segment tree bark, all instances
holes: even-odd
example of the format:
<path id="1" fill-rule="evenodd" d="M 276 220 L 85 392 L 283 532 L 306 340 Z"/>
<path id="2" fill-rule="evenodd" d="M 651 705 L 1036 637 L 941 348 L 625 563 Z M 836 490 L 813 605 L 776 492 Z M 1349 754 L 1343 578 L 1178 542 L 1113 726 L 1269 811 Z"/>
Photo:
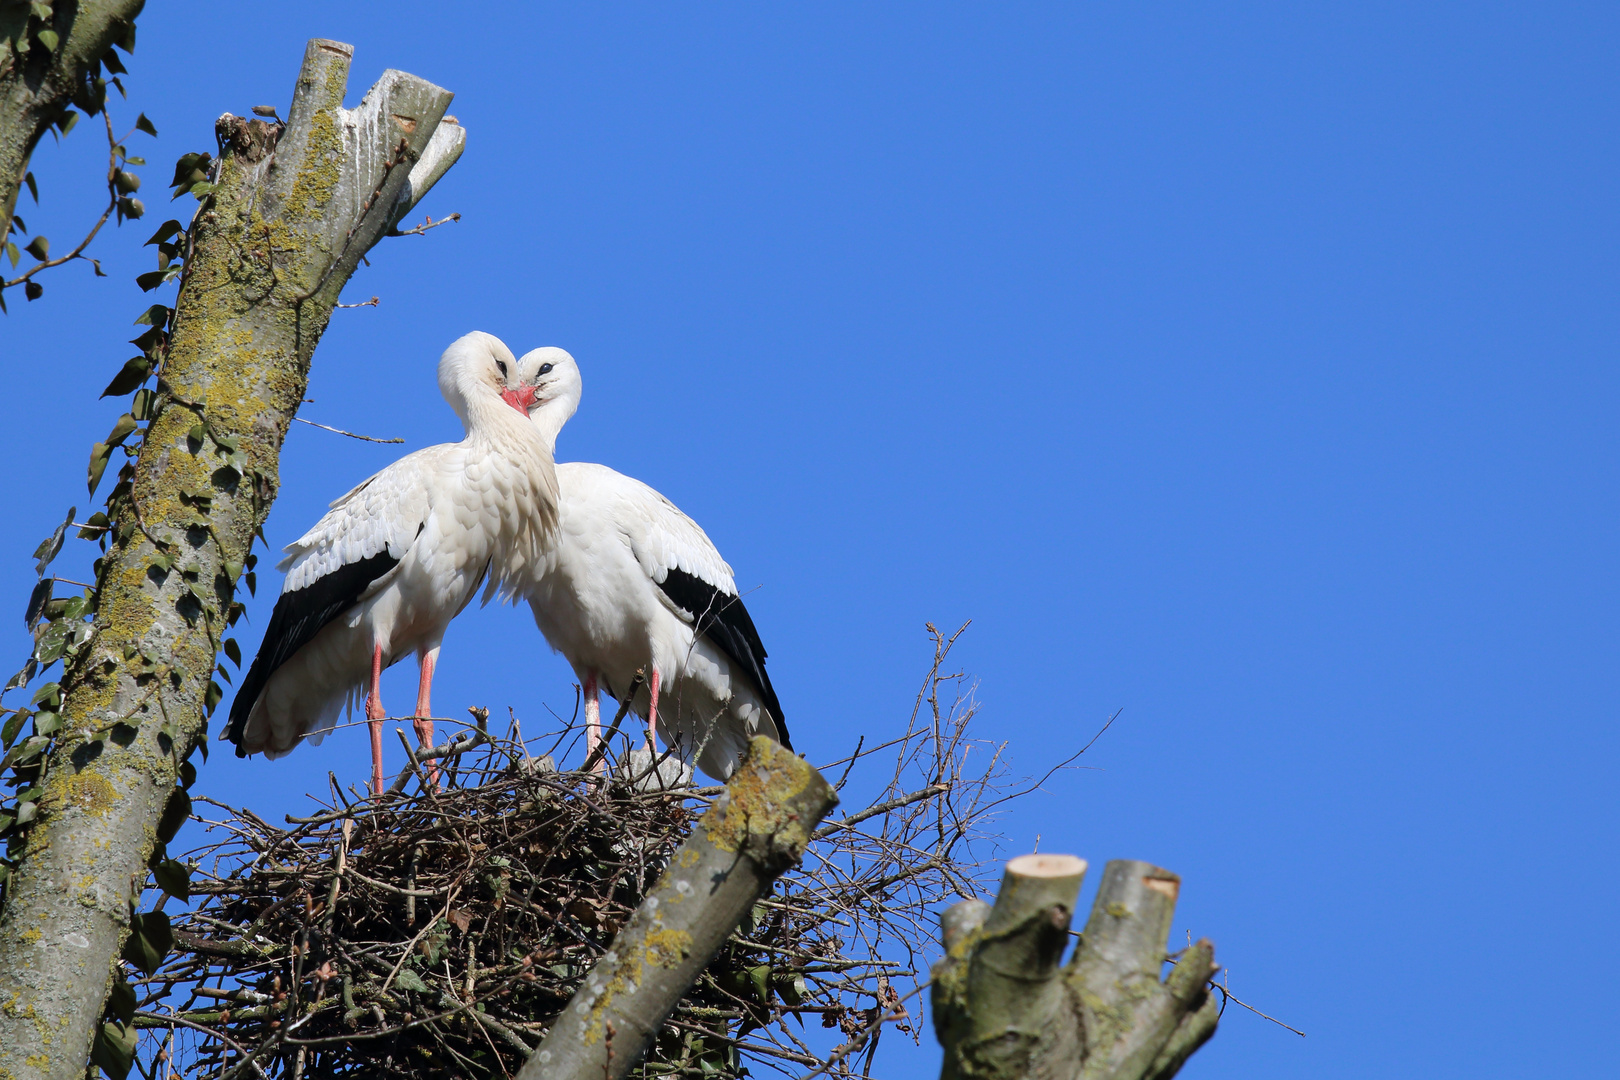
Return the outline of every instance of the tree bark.
<path id="1" fill-rule="evenodd" d="M 57 0 L 50 26 L 60 36 L 57 49 L 49 52 L 38 42 L 20 54 L 9 39 L 9 31 L 27 25 L 28 5 L 16 5 L 0 16 L 0 30 L 7 38 L 0 41 L 0 238 L 6 236 L 33 150 L 84 81 L 90 66 L 130 32 L 145 0 Z"/>
<path id="2" fill-rule="evenodd" d="M 145 438 L 126 480 L 132 486 L 114 521 L 114 540 L 100 564 L 93 635 L 62 676 L 62 735 L 47 761 L 38 813 L 0 909 L 0 1078 L 80 1078 L 164 810 L 182 762 L 205 733 L 211 678 L 243 564 L 277 490 L 279 451 L 306 388 L 311 357 L 342 288 L 363 257 L 456 160 L 466 137 L 458 125 L 440 122 L 453 95 L 414 76 L 388 70 L 355 110 L 342 109 L 352 47 L 316 39 L 308 44 L 285 126 L 224 115 L 216 126 L 222 149 L 213 191 L 200 207 Z"/>
<path id="3" fill-rule="evenodd" d="M 942 1080 L 1015 1080 L 1167 1080 L 1214 1031 L 1219 1011 L 1206 985 L 1215 970 L 1212 943 L 1203 939 L 1180 954 L 1168 979 L 1159 978 L 1180 882 L 1175 875 L 1142 862 L 1110 861 L 1085 931 L 1067 968 L 1059 967 L 1086 864 L 1075 857 L 1026 855 L 1010 861 L 993 909 L 976 900 L 960 903 L 941 915 L 947 955 L 935 968 L 932 991 L 937 1035 L 945 1049 Z"/>
<path id="4" fill-rule="evenodd" d="M 830 785 L 806 762 L 768 738 L 755 737 L 747 757 L 605 955 L 588 976 L 519 1074 L 518 1080 L 620 1080 L 636 1065 L 676 1004 L 777 876 L 799 861 L 817 825 L 839 800 Z"/>

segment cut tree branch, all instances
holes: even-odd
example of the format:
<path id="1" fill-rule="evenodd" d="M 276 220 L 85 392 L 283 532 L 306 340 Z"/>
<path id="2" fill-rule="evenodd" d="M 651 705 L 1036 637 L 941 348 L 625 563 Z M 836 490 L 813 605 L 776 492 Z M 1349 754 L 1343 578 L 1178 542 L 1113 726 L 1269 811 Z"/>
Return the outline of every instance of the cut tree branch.
<path id="1" fill-rule="evenodd" d="M 933 996 L 937 1035 L 945 1051 L 941 1080 L 1015 1080 L 1168 1080 L 1214 1032 L 1219 1011 L 1208 984 L 1216 969 L 1211 942 L 1202 939 L 1182 953 L 1167 979 L 1159 979 L 1180 882 L 1176 875 L 1142 862 L 1120 860 L 1109 862 L 1082 939 L 1066 969 L 1059 969 L 1073 909 L 1086 868 L 1085 861 L 1066 855 L 1025 855 L 1009 862 L 994 908 L 974 899 L 953 906 L 940 916 L 947 955 L 934 969 Z"/>
<path id="2" fill-rule="evenodd" d="M 216 123 L 221 155 L 215 185 L 190 229 L 192 251 L 170 323 L 170 343 L 141 449 L 120 482 L 132 485 L 129 506 L 140 506 L 138 529 L 118 528 L 102 561 L 94 635 L 61 677 L 63 731 L 46 764 L 39 807 L 0 911 L 0 1077 L 81 1078 L 130 917 L 130 902 L 146 879 L 155 831 L 185 758 L 207 731 L 205 702 L 243 564 L 277 491 L 279 453 L 307 385 L 312 356 L 342 289 L 364 256 L 453 164 L 466 140 L 463 128 L 439 123 L 453 95 L 415 76 L 387 70 L 354 110 L 342 108 L 353 49 L 346 44 L 314 39 L 307 47 L 285 127 L 227 115 Z M 143 654 L 166 661 L 158 678 L 127 659 Z M 133 11 L 140 5 L 86 4 L 78 11 Z M 186 494 L 210 492 L 205 516 Z M 222 470 L 228 449 L 241 466 Z M 178 557 L 186 573 L 166 569 Z"/>
<path id="3" fill-rule="evenodd" d="M 636 1065 L 674 1007 L 774 880 L 800 860 L 815 828 L 839 800 L 830 786 L 809 764 L 768 738 L 754 737 L 747 757 L 674 857 L 666 871 L 576 993 L 519 1074 L 518 1080 L 620 1080 Z"/>

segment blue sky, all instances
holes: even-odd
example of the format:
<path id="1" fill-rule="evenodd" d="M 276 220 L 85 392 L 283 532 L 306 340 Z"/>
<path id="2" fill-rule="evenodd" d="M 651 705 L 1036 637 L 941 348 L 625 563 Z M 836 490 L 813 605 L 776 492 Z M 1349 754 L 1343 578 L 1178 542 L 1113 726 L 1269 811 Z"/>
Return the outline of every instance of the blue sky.
<path id="1" fill-rule="evenodd" d="M 150 217 L 97 243 L 110 280 L 68 267 L 5 318 L 0 541 L 0 601 L 22 613 L 33 547 L 83 494 L 84 459 L 121 409 L 94 397 L 127 355 L 149 227 L 163 218 L 168 161 L 212 143 L 215 116 L 287 101 L 306 37 L 354 43 L 351 103 L 389 65 L 453 88 L 469 149 L 421 210 L 463 221 L 377 250 L 346 296 L 381 306 L 337 313 L 316 357 L 307 418 L 420 446 L 460 435 L 432 374 L 442 346 L 473 327 L 577 356 L 587 389 L 558 456 L 603 462 L 657 486 L 705 526 L 745 586 L 798 747 L 818 761 L 904 721 L 929 654 L 921 626 L 974 620 L 959 658 L 980 679 L 981 724 L 1026 774 L 1079 746 L 1116 709 L 1121 718 L 1074 772 L 1018 805 L 1004 822 L 1008 855 L 1031 848 L 1151 860 L 1185 876 L 1177 929 L 1214 937 L 1236 994 L 1309 1033 L 1306 1040 L 1234 1009 L 1186 1077 L 1543 1076 L 1596 1072 L 1614 1030 L 1592 935 L 1615 920 L 1616 542 L 1617 14 L 1578 4 L 1200 5 L 446 7 L 426 4 L 175 4 L 154 0 L 142 18 L 123 122 L 143 109 L 160 128 L 145 175 Z M 572 708 L 570 677 L 522 611 L 492 608 L 467 614 L 447 639 L 435 698 L 440 710 Z M 267 534 L 277 548 L 398 451 L 296 427 Z M 277 813 L 333 770 L 357 783 L 366 773 L 364 735 L 354 730 L 274 764 L 215 755 L 198 786 Z M 59 247 L 93 212 L 99 149 L 88 126 L 35 159 L 45 204 L 22 212 Z M 934 1076 L 932 1035 L 919 1050 L 881 1055 L 887 1076 Z M 409 703 L 410 664 L 389 673 L 387 699 Z M 270 572 L 253 613 L 260 628 L 280 578 Z"/>

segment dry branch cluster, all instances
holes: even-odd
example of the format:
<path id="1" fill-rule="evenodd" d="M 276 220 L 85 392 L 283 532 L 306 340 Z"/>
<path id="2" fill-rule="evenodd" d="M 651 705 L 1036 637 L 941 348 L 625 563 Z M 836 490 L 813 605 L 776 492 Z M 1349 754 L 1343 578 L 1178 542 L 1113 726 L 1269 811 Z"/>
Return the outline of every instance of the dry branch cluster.
<path id="1" fill-rule="evenodd" d="M 207 822 L 214 842 L 193 854 L 192 909 L 173 914 L 173 952 L 128 973 L 139 1000 L 134 1027 L 145 1030 L 137 1065 L 147 1077 L 327 1076 L 385 1072 L 402 1077 L 513 1075 L 644 895 L 718 789 L 653 790 L 622 776 L 557 770 L 518 736 L 492 737 L 481 730 L 464 736 L 442 759 L 437 789 L 413 766 L 411 788 L 351 803 L 335 788 L 327 810 L 278 828 L 244 809 L 227 808 Z M 899 1000 L 925 969 L 939 903 L 983 891 L 971 845 L 984 828 L 986 808 L 1000 797 L 996 750 L 969 739 L 970 699 L 939 707 L 939 685 L 960 685 L 939 669 L 949 645 L 942 641 L 918 711 L 903 735 L 823 770 L 856 789 L 878 765 L 871 802 L 823 826 L 800 867 L 784 876 L 678 1006 L 648 1057 L 643 1076 L 735 1076 L 765 1067 L 796 1075 L 821 1065 L 843 1074 L 874 1052 L 881 1017 L 916 1035 Z"/>

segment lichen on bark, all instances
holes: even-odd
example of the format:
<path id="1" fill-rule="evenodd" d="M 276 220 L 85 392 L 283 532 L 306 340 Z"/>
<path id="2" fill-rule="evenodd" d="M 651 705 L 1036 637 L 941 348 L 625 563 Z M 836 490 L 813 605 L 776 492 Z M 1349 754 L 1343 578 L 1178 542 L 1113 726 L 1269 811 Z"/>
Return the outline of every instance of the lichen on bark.
<path id="1" fill-rule="evenodd" d="M 151 417 L 133 467 L 127 504 L 135 521 L 123 522 L 101 565 L 93 635 L 61 677 L 63 733 L 46 763 L 39 808 L 0 907 L 0 1080 L 9 1076 L 80 1077 L 157 832 L 182 762 L 206 732 L 206 708 L 217 655 L 243 565 L 276 492 L 279 451 L 306 385 L 311 359 L 340 291 L 361 258 L 456 159 L 464 137 L 459 127 L 438 128 L 452 94 L 413 76 L 388 71 L 355 110 L 341 109 L 352 49 L 337 42 L 309 42 L 286 127 L 222 117 L 219 171 L 189 233 L 193 248 L 175 308 Z M 159 657 L 156 667 L 130 662 L 135 657 Z M 411 118 L 408 133 L 393 118 Z"/>

